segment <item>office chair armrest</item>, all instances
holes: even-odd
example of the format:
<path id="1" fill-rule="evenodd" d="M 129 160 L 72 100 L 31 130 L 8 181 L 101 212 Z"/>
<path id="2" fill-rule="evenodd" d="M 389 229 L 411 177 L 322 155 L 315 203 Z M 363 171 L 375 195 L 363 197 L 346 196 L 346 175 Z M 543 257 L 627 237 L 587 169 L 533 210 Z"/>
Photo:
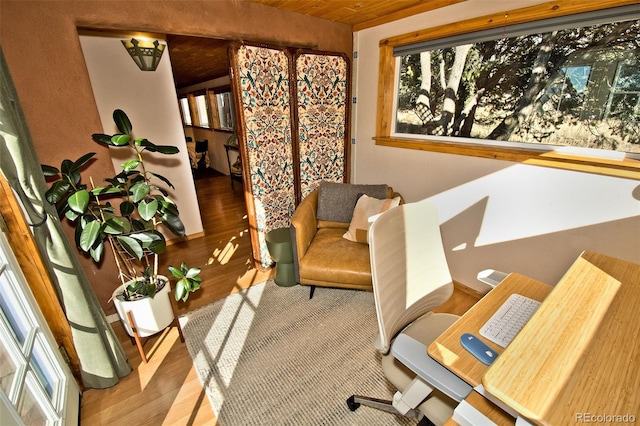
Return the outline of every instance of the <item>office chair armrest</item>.
<path id="1" fill-rule="evenodd" d="M 477 279 L 482 282 L 489 285 L 493 288 L 502 282 L 508 275 L 508 273 L 503 272 L 492 269 L 487 269 L 482 271 L 477 274 Z"/>
<path id="2" fill-rule="evenodd" d="M 429 356 L 425 345 L 407 335 L 401 333 L 394 340 L 391 350 L 392 355 L 415 373 L 426 382 L 432 386 L 458 402 L 463 400 L 471 392 L 472 387 Z"/>

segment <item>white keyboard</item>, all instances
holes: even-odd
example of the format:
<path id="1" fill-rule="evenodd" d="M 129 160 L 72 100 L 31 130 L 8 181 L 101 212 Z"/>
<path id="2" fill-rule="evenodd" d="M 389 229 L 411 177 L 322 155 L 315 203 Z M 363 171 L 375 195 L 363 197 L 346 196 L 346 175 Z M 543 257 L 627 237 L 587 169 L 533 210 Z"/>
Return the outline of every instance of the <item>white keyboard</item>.
<path id="1" fill-rule="evenodd" d="M 540 302 L 518 294 L 512 294 L 485 324 L 480 330 L 480 335 L 499 345 L 504 348 L 509 344 L 531 317 L 541 304 Z"/>

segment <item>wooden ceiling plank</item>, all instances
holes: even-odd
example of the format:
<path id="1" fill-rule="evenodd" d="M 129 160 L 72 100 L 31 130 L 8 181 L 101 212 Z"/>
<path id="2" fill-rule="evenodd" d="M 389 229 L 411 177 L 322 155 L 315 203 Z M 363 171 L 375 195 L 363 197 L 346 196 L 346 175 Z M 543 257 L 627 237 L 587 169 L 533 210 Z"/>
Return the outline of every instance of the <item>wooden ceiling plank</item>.
<path id="1" fill-rule="evenodd" d="M 352 29 L 354 32 L 391 22 L 411 16 L 429 11 L 438 9 L 465 1 L 466 0 L 435 0 L 424 3 L 392 13 L 382 17 L 354 24 Z"/>

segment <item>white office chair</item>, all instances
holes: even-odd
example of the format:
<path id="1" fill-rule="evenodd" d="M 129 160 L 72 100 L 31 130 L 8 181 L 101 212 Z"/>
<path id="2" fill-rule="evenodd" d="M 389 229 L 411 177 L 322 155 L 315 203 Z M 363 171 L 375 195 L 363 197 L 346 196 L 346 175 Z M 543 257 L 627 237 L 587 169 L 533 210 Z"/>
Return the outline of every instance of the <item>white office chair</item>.
<path id="1" fill-rule="evenodd" d="M 398 391 L 391 402 L 354 395 L 346 401 L 352 412 L 362 404 L 420 419 L 423 424 L 442 424 L 452 416 L 455 406 L 471 392 L 471 387 L 427 355 L 427 346 L 446 329 L 458 319 L 456 315 L 430 312 L 448 300 L 454 290 L 442 243 L 436 208 L 432 203 L 419 202 L 399 206 L 384 213 L 373 223 L 369 231 L 369 241 L 374 295 L 380 334 L 376 347 L 383 355 L 382 366 L 385 375 Z"/>

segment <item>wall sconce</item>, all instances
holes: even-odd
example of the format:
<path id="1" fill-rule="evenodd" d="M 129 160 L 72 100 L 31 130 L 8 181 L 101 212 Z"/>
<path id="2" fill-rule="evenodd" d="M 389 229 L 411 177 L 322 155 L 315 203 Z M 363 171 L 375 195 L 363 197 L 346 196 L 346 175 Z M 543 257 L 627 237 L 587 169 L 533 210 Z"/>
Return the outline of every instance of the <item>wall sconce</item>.
<path id="1" fill-rule="evenodd" d="M 155 71 L 159 63 L 165 48 L 165 44 L 161 44 L 156 40 L 138 40 L 134 38 L 130 40 L 122 40 L 123 44 L 141 71 Z"/>

